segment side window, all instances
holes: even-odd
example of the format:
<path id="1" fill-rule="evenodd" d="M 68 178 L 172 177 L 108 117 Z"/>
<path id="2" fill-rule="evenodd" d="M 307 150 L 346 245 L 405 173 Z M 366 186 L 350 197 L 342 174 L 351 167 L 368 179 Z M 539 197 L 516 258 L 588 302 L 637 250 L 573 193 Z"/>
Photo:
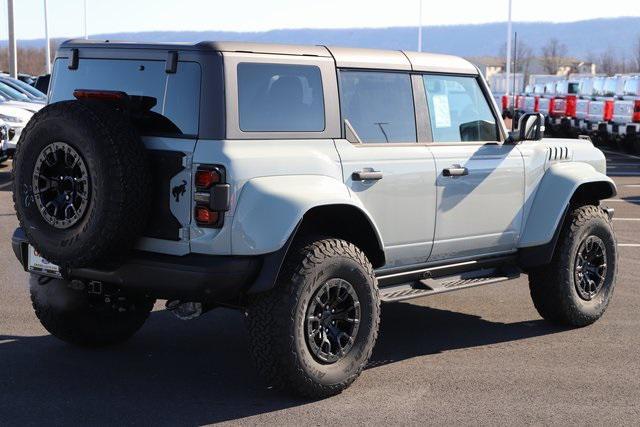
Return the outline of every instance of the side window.
<path id="1" fill-rule="evenodd" d="M 498 141 L 498 130 L 496 120 L 478 84 L 477 80 L 473 77 L 433 75 L 424 75 L 423 79 L 426 92 L 434 142 L 445 142 Z"/>
<path id="2" fill-rule="evenodd" d="M 240 129 L 245 132 L 322 132 L 325 127 L 324 105 L 321 72 L 318 66 L 259 63 L 241 63 L 237 66 L 239 123 Z"/>
<path id="3" fill-rule="evenodd" d="M 388 72 L 348 71 L 342 70 L 340 74 L 340 99 L 342 118 L 349 121 L 362 141 L 366 143 L 407 142 L 416 142 L 416 129 L 412 88 L 409 74 Z"/>

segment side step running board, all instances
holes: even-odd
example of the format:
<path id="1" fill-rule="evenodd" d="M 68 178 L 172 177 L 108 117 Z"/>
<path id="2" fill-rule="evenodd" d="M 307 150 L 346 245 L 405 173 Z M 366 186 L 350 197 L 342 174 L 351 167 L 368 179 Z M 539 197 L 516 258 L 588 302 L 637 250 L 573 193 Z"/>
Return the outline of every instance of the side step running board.
<path id="1" fill-rule="evenodd" d="M 380 299 L 384 302 L 392 302 L 399 301 L 453 291 L 511 280 L 519 277 L 520 272 L 515 270 L 511 271 L 503 271 L 496 269 L 483 269 L 458 275 L 439 278 L 437 279 L 428 279 L 380 288 Z"/>

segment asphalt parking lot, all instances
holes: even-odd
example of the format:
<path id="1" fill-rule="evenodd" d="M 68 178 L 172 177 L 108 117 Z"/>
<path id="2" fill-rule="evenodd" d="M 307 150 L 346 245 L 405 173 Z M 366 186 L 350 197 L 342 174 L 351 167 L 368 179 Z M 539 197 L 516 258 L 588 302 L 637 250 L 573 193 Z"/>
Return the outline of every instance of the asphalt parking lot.
<path id="1" fill-rule="evenodd" d="M 637 425 L 640 415 L 640 295 L 637 284 L 640 267 L 640 157 L 608 152 L 609 172 L 618 185 L 619 195 L 605 204 L 616 209 L 615 227 L 619 244 L 620 263 L 616 293 L 606 315 L 593 326 L 580 329 L 554 328 L 540 319 L 530 301 L 526 276 L 511 282 L 383 306 L 380 336 L 369 366 L 353 386 L 339 396 L 319 401 L 296 400 L 269 390 L 259 379 L 250 364 L 242 313 L 220 309 L 192 322 L 177 321 L 159 305 L 141 332 L 124 345 L 97 351 L 74 348 L 48 335 L 32 312 L 27 289 L 27 274 L 21 269 L 10 248 L 10 235 L 17 224 L 11 199 L 10 164 L 0 167 L 0 425 L 61 424 L 114 424 L 197 425 L 218 422 L 288 424 L 474 424 Z"/>

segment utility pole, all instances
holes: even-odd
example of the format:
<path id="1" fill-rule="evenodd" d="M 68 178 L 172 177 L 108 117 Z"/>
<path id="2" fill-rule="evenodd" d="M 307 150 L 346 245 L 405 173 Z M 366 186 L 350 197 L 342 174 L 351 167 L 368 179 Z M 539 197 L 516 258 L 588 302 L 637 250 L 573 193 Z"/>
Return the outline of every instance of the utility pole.
<path id="1" fill-rule="evenodd" d="M 8 24 L 9 46 L 9 60 L 10 76 L 17 79 L 17 48 L 15 36 L 14 21 L 14 0 L 7 0 L 8 4 Z"/>
<path id="2" fill-rule="evenodd" d="M 422 52 L 422 26 L 423 28 L 422 21 L 422 12 L 423 0 L 419 0 L 419 17 L 418 38 L 418 52 Z"/>
<path id="3" fill-rule="evenodd" d="M 83 0 L 83 19 L 84 35 L 84 39 L 88 39 L 87 22 L 87 0 Z"/>
<path id="4" fill-rule="evenodd" d="M 47 0 L 43 0 L 44 2 L 44 19 L 45 37 L 45 41 L 46 71 L 47 74 L 51 74 L 51 63 L 50 46 L 50 42 L 48 28 L 47 4 Z"/>
<path id="5" fill-rule="evenodd" d="M 506 63 L 506 95 L 509 95 L 509 86 L 511 70 L 511 53 L 512 45 L 511 41 L 512 33 L 512 0 L 508 0 L 508 18 L 507 33 L 507 37 L 506 56 L 507 54 Z"/>

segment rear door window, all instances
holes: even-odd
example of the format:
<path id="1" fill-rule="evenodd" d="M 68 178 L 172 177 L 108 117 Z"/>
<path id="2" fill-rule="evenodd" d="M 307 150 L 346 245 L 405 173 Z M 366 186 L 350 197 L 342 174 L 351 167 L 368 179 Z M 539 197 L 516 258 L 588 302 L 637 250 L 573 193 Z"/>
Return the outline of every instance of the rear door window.
<path id="1" fill-rule="evenodd" d="M 170 133 L 166 136 L 194 136 L 198 135 L 201 74 L 200 65 L 194 62 L 178 62 L 177 73 L 165 73 L 165 61 L 90 59 L 80 59 L 77 70 L 68 70 L 66 59 L 57 59 L 51 85 L 51 103 L 66 100 L 74 99 L 73 92 L 77 89 L 106 90 L 123 91 L 130 95 L 148 96 L 156 99 L 156 103 L 151 111 L 161 116 L 162 122 L 158 125 L 149 126 L 152 134 L 154 128 L 161 129 L 161 134 Z"/>
<path id="2" fill-rule="evenodd" d="M 263 63 L 239 63 L 237 67 L 239 123 L 240 129 L 244 132 L 323 132 L 325 127 L 324 99 L 321 72 L 319 67 L 311 65 L 298 65 Z"/>
<path id="3" fill-rule="evenodd" d="M 436 75 L 424 75 L 423 80 L 426 93 L 434 142 L 465 142 L 498 141 L 498 129 L 496 119 L 475 77 Z"/>
<path id="4" fill-rule="evenodd" d="M 410 75 L 406 73 L 341 70 L 339 75 L 340 91 L 340 102 L 343 119 L 348 120 L 363 143 L 393 143 L 416 142 L 416 131 L 415 114 Z"/>

